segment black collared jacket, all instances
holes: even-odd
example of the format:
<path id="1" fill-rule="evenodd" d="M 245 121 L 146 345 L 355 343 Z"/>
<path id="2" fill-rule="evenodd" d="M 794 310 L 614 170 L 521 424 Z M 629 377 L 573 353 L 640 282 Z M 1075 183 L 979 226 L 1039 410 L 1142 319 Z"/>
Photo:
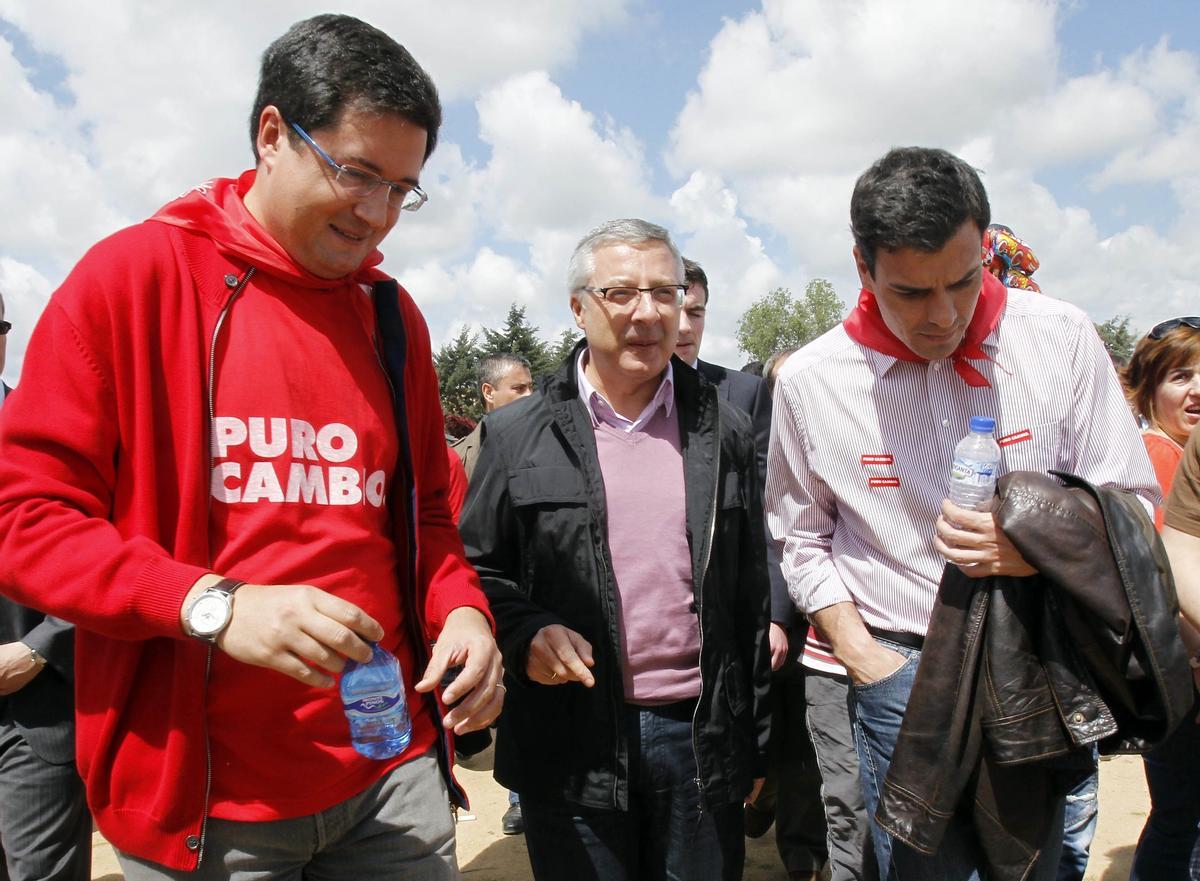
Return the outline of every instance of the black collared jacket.
<path id="1" fill-rule="evenodd" d="M 1039 574 L 1025 578 L 969 578 L 953 565 L 945 569 L 910 699 L 883 790 L 876 819 L 892 834 L 923 852 L 934 853 L 955 811 L 971 813 L 991 878 L 1008 881 L 1027 878 L 1049 833 L 1055 805 L 1072 783 L 1062 769 L 1089 763 L 1092 743 L 1103 753 L 1143 752 L 1165 739 L 1192 705 L 1192 680 L 1177 626 L 1178 607 L 1169 565 L 1152 523 L 1138 499 L 1126 491 L 1096 488 L 1081 479 L 1060 473 L 1066 487 L 1042 473 L 1014 472 L 1001 479 L 997 524 Z"/>
<path id="2" fill-rule="evenodd" d="M 580 397 L 575 376 L 578 347 L 538 393 L 495 412 L 486 420 L 482 448 L 460 524 L 469 560 L 476 566 L 489 599 L 506 668 L 507 701 L 499 723 L 495 763 L 496 780 L 522 794 L 600 808 L 628 809 L 631 746 L 621 724 L 624 699 L 620 662 L 617 591 L 608 544 L 605 491 L 590 417 Z M 747 415 L 718 399 L 715 387 L 673 357 L 675 405 L 684 460 L 686 525 L 693 570 L 694 609 L 700 620 L 702 692 L 692 721 L 697 783 L 704 805 L 741 801 L 765 770 L 769 720 L 769 597 L 762 515 L 753 436 Z M 530 642 L 542 627 L 560 623 L 580 633 L 593 645 L 595 686 L 589 690 L 577 683 L 545 687 L 526 678 L 525 667 Z"/>

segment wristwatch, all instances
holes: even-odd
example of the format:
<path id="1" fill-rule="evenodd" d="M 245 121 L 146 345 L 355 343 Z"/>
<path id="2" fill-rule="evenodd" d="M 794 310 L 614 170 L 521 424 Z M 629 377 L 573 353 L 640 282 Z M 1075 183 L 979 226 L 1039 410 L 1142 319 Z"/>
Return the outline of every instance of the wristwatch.
<path id="1" fill-rule="evenodd" d="M 48 663 L 45 657 L 35 648 L 29 648 L 29 657 L 33 664 L 38 668 L 45 667 Z"/>
<path id="2" fill-rule="evenodd" d="M 207 642 L 213 644 L 231 621 L 233 593 L 246 582 L 223 578 L 200 593 L 189 606 L 184 616 L 189 635 Z"/>

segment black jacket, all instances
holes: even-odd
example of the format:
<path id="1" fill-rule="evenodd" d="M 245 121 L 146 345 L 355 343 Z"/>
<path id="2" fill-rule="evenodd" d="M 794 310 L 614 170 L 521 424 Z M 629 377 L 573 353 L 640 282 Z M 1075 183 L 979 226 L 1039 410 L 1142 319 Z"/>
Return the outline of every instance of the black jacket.
<path id="1" fill-rule="evenodd" d="M 1079 478 L 1060 474 L 1071 489 L 1037 472 L 1015 472 L 1001 479 L 998 525 L 1039 574 L 1025 578 L 968 578 L 956 566 L 946 566 L 910 699 L 876 816 L 888 832 L 927 854 L 936 851 L 950 817 L 959 809 L 971 812 L 991 877 L 1003 881 L 1024 879 L 1051 830 L 1052 807 L 1071 785 L 1062 768 L 1090 764 L 1090 746 L 1097 743 L 1102 753 L 1143 751 L 1164 740 L 1193 703 L 1191 675 L 1177 628 L 1177 604 L 1168 563 L 1152 523 L 1138 500 L 1128 492 L 1095 488 Z"/>
<path id="2" fill-rule="evenodd" d="M 702 377 L 717 386 L 718 396 L 744 412 L 750 417 L 756 449 L 756 459 L 761 487 L 765 487 L 766 471 L 772 412 L 772 401 L 767 382 L 760 377 L 698 359 L 696 368 Z M 790 630 L 796 623 L 798 615 L 781 570 L 781 544 L 769 540 L 767 555 L 771 597 L 771 620 Z M 802 620 L 798 635 L 801 642 L 807 627 Z M 764 534 L 769 535 L 764 526 Z"/>
<path id="3" fill-rule="evenodd" d="M 0 699 L 0 712 L 16 725 L 29 745 L 42 760 L 51 764 L 66 764 L 74 761 L 74 627 L 68 623 L 0 596 L 0 643 L 22 642 L 43 656 L 48 663 L 23 689 Z M 5 385 L 5 395 L 12 391 Z"/>
<path id="4" fill-rule="evenodd" d="M 486 421 L 482 448 L 460 525 L 469 560 L 476 566 L 491 604 L 507 674 L 508 691 L 497 738 L 495 776 L 499 782 L 521 793 L 593 807 L 627 809 L 631 746 L 620 725 L 624 698 L 620 662 L 617 593 L 607 539 L 605 492 L 591 421 L 577 390 L 575 368 L 578 347 L 538 393 L 494 412 Z M 769 722 L 768 590 L 759 485 L 753 440 L 747 415 L 718 400 L 715 389 L 688 366 L 673 357 L 676 410 L 684 459 L 687 536 L 692 558 L 695 609 L 700 618 L 702 691 L 695 714 L 694 735 L 702 800 L 710 804 L 741 801 L 765 770 Z M 595 686 L 541 686 L 524 675 L 529 644 L 541 627 L 559 623 L 579 632 L 593 646 Z"/>

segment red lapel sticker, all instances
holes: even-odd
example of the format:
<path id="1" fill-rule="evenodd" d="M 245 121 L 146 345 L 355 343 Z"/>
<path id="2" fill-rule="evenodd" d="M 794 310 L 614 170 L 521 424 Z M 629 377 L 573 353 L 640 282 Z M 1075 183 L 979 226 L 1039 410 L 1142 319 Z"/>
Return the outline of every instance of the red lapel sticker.
<path id="1" fill-rule="evenodd" d="M 889 466 L 893 464 L 895 458 L 890 454 L 865 454 L 861 456 L 860 462 L 864 466 Z"/>
<path id="2" fill-rule="evenodd" d="M 892 487 L 900 487 L 900 479 L 897 477 L 870 477 L 868 483 L 871 488 Z"/>
<path id="3" fill-rule="evenodd" d="M 1023 429 L 1004 436 L 997 439 L 997 443 L 1001 448 L 1032 439 L 1032 432 L 1028 429 Z"/>

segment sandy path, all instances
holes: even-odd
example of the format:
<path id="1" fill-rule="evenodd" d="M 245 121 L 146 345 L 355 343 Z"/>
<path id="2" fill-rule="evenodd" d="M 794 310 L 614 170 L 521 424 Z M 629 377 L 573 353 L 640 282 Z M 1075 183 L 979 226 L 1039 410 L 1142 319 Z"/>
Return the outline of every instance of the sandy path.
<path id="1" fill-rule="evenodd" d="M 506 792 L 491 779 L 490 772 L 459 771 L 462 783 L 471 795 L 473 814 L 461 816 L 458 828 L 459 858 L 463 876 L 471 881 L 532 881 L 522 836 L 504 837 L 499 830 L 500 818 L 507 806 Z M 1141 760 L 1135 757 L 1120 757 L 1102 762 L 1100 800 L 1100 819 L 1086 881 L 1126 881 L 1132 853 L 1145 818 L 1148 804 Z M 774 847 L 772 834 L 748 842 L 745 881 L 787 881 Z M 111 849 L 97 833 L 94 839 L 94 859 L 93 878 L 103 881 L 119 881 L 122 877 Z"/>

